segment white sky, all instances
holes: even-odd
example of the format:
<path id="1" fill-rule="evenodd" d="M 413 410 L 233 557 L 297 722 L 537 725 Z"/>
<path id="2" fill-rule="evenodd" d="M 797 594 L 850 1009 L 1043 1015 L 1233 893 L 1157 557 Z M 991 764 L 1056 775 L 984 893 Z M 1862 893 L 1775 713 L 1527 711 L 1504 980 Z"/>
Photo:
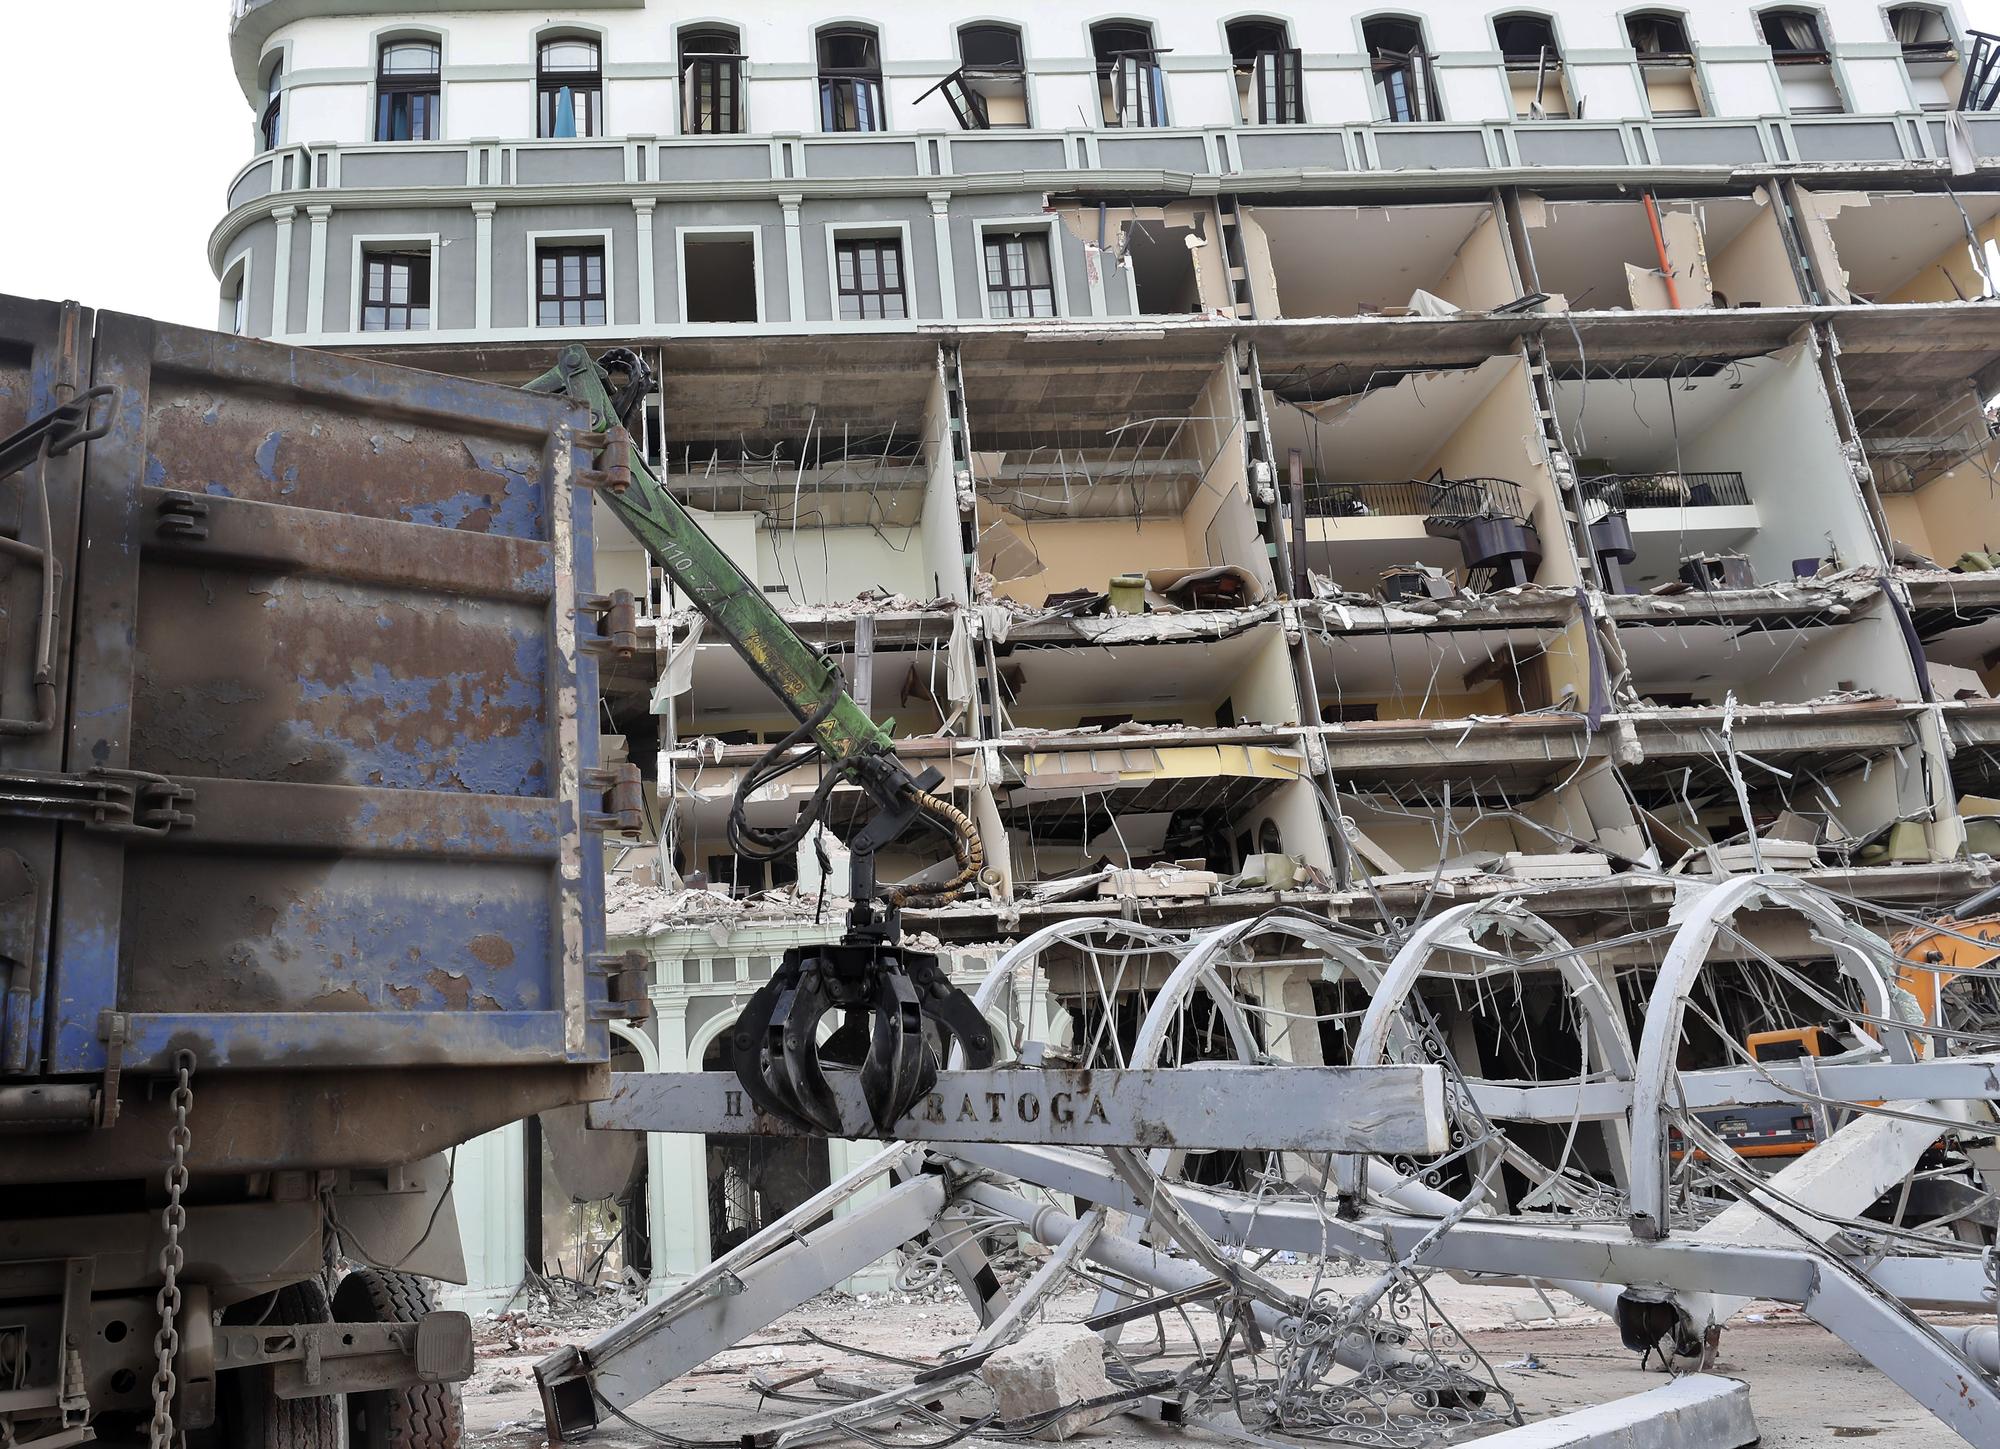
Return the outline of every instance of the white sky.
<path id="1" fill-rule="evenodd" d="M 0 0 L 0 89 L 14 126 L 0 150 L 0 292 L 53 299 L 73 298 L 96 308 L 140 313 L 207 328 L 216 324 L 216 285 L 205 260 L 208 235 L 225 210 L 226 186 L 254 151 L 253 119 L 230 70 L 227 47 L 228 0 L 101 0 L 48 4 Z M 1973 27 L 2000 33 L 2000 0 L 1967 0 Z"/>

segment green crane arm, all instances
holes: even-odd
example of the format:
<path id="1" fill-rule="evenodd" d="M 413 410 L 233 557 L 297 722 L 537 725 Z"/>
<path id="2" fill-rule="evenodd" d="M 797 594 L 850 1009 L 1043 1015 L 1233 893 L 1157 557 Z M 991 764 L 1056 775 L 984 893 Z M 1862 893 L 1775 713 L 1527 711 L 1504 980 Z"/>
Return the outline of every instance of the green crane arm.
<path id="1" fill-rule="evenodd" d="M 841 761 L 893 751 L 890 729 L 873 721 L 844 689 L 836 669 L 797 634 L 763 595 L 651 473 L 642 458 L 632 457 L 630 485 L 601 492 L 605 502 L 702 615 L 723 634 L 751 668 L 802 724 L 817 719 L 813 732 L 830 760 Z M 568 395 L 587 404 L 599 431 L 621 426 L 602 371 L 582 347 L 573 345 L 563 351 L 555 368 L 528 384 L 528 390 Z"/>
<path id="2" fill-rule="evenodd" d="M 909 901 L 947 897 L 979 876 L 983 857 L 974 823 L 951 802 L 932 793 L 942 781 L 934 767 L 913 775 L 896 755 L 888 728 L 874 723 L 846 691 L 837 670 L 802 639 L 631 451 L 622 421 L 646 389 L 648 370 L 637 353 L 614 352 L 595 362 L 580 345 L 564 348 L 556 367 L 527 384 L 530 391 L 568 396 L 587 405 L 604 443 L 604 500 L 680 589 L 799 720 L 801 726 L 740 778 L 729 818 L 731 846 L 766 859 L 797 846 L 837 779 L 850 778 L 875 801 L 877 811 L 849 840 L 851 904 L 847 931 L 838 943 L 788 949 L 768 981 L 754 991 L 730 1035 L 737 1078 L 759 1108 L 815 1130 L 850 1136 L 870 1126 L 885 1137 L 936 1081 L 939 1052 L 956 1040 L 969 1066 L 990 1066 L 995 1042 L 974 1002 L 951 984 L 936 956 L 900 945 L 899 908 Z M 930 890 L 890 889 L 877 904 L 874 855 L 919 819 L 952 835 L 958 873 Z M 745 805 L 757 786 L 806 762 L 790 751 L 808 738 L 827 763 L 817 792 L 791 826 L 761 834 L 746 821 Z M 824 1074 L 817 1026 L 832 1012 L 845 1012 L 846 1022 L 824 1045 L 831 1059 L 857 1069 L 871 1122 L 847 1123 Z M 607 366 L 628 378 L 615 396 L 607 382 Z"/>

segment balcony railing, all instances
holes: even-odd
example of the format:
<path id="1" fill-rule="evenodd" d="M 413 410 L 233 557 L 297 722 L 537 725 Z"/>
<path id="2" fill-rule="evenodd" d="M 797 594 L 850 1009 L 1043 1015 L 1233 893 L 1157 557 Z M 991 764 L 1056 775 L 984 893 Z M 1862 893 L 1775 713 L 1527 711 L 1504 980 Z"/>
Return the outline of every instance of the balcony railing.
<path id="1" fill-rule="evenodd" d="M 1308 517 L 1406 516 L 1426 519 L 1451 528 L 1468 519 L 1484 517 L 1527 518 L 1531 514 L 1520 486 L 1499 478 L 1478 477 L 1458 480 L 1411 480 L 1400 482 L 1317 482 L 1305 484 L 1305 510 Z"/>
<path id="2" fill-rule="evenodd" d="M 1751 503 L 1741 472 L 1666 472 L 1660 473 L 1592 475 L 1579 480 L 1584 498 L 1603 503 L 1607 511 L 1616 513 L 1648 508 L 1746 506 Z"/>

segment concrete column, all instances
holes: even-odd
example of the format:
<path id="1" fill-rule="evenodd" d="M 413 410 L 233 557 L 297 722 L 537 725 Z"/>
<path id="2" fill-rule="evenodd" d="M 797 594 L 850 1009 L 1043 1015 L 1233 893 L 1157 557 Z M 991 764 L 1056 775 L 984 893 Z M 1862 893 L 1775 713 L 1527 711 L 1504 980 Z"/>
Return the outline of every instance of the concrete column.
<path id="1" fill-rule="evenodd" d="M 473 202 L 471 208 L 475 217 L 475 327 L 483 333 L 492 326 L 493 258 L 492 225 L 496 204 L 492 202 Z"/>
<path id="2" fill-rule="evenodd" d="M 666 1230 L 654 1244 L 655 1286 L 697 1274 L 710 1261 L 706 1153 L 704 1138 L 695 1134 L 655 1134 L 649 1138 L 649 1153 L 656 1144 L 660 1159 L 659 1182 L 670 1194 Z M 656 989 L 653 994 L 658 1048 L 658 1069 L 666 1072 L 699 1070 L 699 1064 L 689 1065 L 685 996 L 668 996 Z"/>
<path id="3" fill-rule="evenodd" d="M 781 194 L 778 198 L 783 209 L 788 293 L 791 323 L 804 322 L 806 314 L 804 266 L 800 216 L 802 196 L 798 194 Z"/>
<path id="4" fill-rule="evenodd" d="M 498 1310 L 515 1295 L 523 1278 L 524 1248 L 524 1157 L 522 1124 L 517 1122 L 470 1140 L 456 1150 L 452 1195 L 464 1251 L 467 1279 L 465 1286 L 442 1285 L 442 1306 L 470 1312 Z"/>
<path id="5" fill-rule="evenodd" d="M 940 320 L 957 321 L 960 315 L 955 283 L 955 269 L 948 210 L 950 192 L 932 192 L 927 194 L 931 209 L 934 243 L 937 255 L 936 275 L 938 280 L 940 299 Z"/>
<path id="6" fill-rule="evenodd" d="M 649 326 L 657 322 L 655 287 L 655 256 L 653 222 L 656 197 L 633 198 L 637 235 L 636 242 L 637 290 L 640 324 Z"/>
<path id="7" fill-rule="evenodd" d="M 289 332 L 289 301 L 293 223 L 296 207 L 287 205 L 273 208 L 271 214 L 276 223 L 271 324 L 269 336 L 282 337 Z"/>
<path id="8" fill-rule="evenodd" d="M 669 1162 L 665 1134 L 647 1134 L 647 1193 L 648 1235 L 652 1248 L 652 1263 L 647 1295 L 648 1302 L 656 1302 L 666 1295 L 673 1278 L 663 1258 L 662 1246 L 671 1232 L 674 1190 L 669 1175 Z M 643 1072 L 660 1072 L 660 1059 L 657 1047 L 644 1031 L 620 1022 L 612 1022 L 609 1029 L 614 1037 L 632 1046 L 639 1054 Z"/>
<path id="9" fill-rule="evenodd" d="M 327 222 L 332 209 L 330 205 L 310 205 L 306 209 L 310 222 L 307 294 L 306 333 L 310 335 L 323 333 L 327 330 L 324 317 L 326 270 Z"/>

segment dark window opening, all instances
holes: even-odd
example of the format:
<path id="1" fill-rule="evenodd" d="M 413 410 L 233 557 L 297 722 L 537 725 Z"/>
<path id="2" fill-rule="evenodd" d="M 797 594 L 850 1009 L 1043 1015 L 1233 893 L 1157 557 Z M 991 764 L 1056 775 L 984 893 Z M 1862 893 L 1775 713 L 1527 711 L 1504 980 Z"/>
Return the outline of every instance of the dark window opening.
<path id="1" fill-rule="evenodd" d="M 1090 29 L 1099 84 L 1102 118 L 1106 125 L 1125 127 L 1153 127 L 1167 125 L 1164 75 L 1158 57 L 1165 52 L 1155 48 L 1150 26 L 1134 21 L 1101 22 Z"/>
<path id="2" fill-rule="evenodd" d="M 1687 59 L 1692 57 L 1693 49 L 1684 20 L 1678 16 L 1662 14 L 1632 15 L 1626 21 L 1628 37 L 1642 64 L 1655 59 Z"/>
<path id="3" fill-rule="evenodd" d="M 689 134 L 737 134 L 745 130 L 743 96 L 744 62 L 736 34 L 720 28 L 684 31 L 680 37 L 683 131 Z"/>
<path id="4" fill-rule="evenodd" d="M 364 254 L 364 285 L 360 327 L 366 332 L 426 330 L 431 326 L 432 290 L 432 265 L 429 253 L 371 252 Z"/>
<path id="5" fill-rule="evenodd" d="M 959 28 L 961 68 L 932 89 L 942 92 L 962 129 L 980 130 L 998 127 L 1022 127 L 1029 125 L 1024 54 L 1020 32 L 1012 27 L 993 24 L 974 24 Z"/>
<path id="6" fill-rule="evenodd" d="M 1240 116 L 1245 124 L 1298 124 L 1304 121 L 1302 95 L 1302 52 L 1289 46 L 1284 24 L 1268 20 L 1241 20 L 1228 23 L 1226 32 L 1237 82 Z"/>
<path id="7" fill-rule="evenodd" d="M 823 31 L 818 35 L 819 85 L 822 130 L 833 132 L 870 132 L 886 130 L 879 46 L 875 33 L 857 27 Z"/>
<path id="8" fill-rule="evenodd" d="M 275 149 L 280 143 L 282 132 L 282 61 L 271 65 L 266 84 L 266 103 L 260 118 L 260 133 L 264 150 Z"/>
<path id="9" fill-rule="evenodd" d="M 1362 28 L 1375 85 L 1384 106 L 1385 119 L 1391 122 L 1437 121 L 1441 114 L 1431 57 L 1425 46 L 1421 26 L 1415 21 L 1391 18 L 1367 21 Z"/>
<path id="10" fill-rule="evenodd" d="M 993 317 L 1053 317 L 1056 313 L 1048 236 L 1044 232 L 985 234 L 983 246 L 985 281 L 989 312 Z"/>
<path id="11" fill-rule="evenodd" d="M 435 40 L 407 39 L 383 42 L 378 54 L 376 141 L 433 140 L 438 136 L 441 99 L 441 45 Z"/>
<path id="12" fill-rule="evenodd" d="M 1948 21 L 1940 11 L 1922 5 L 1909 5 L 1890 9 L 1886 14 L 1891 33 L 1906 60 L 1951 60 L 1957 57 L 1956 41 Z"/>
<path id="13" fill-rule="evenodd" d="M 544 138 L 592 137 L 602 133 L 602 73 L 600 45 L 595 40 L 581 37 L 558 37 L 542 41 L 537 51 L 537 84 L 538 136 Z"/>
<path id="14" fill-rule="evenodd" d="M 537 323 L 541 326 L 598 326 L 607 323 L 605 256 L 603 246 L 572 245 L 540 247 L 537 251 Z"/>
<path id="15" fill-rule="evenodd" d="M 895 239 L 860 238 L 836 242 L 836 274 L 839 315 L 842 320 L 887 320 L 907 318 L 907 310 L 900 243 Z"/>
<path id="16" fill-rule="evenodd" d="M 754 238 L 747 234 L 685 235 L 682 258 L 688 323 L 758 322 L 757 279 Z"/>
<path id="17" fill-rule="evenodd" d="M 1191 243 L 1200 243 L 1192 228 L 1136 222 L 1127 228 L 1125 239 L 1126 256 L 1130 259 L 1138 311 L 1148 315 L 1182 315 L 1201 312 L 1201 299 Z"/>
<path id="18" fill-rule="evenodd" d="M 1494 23 L 1496 39 L 1506 63 L 1533 65 L 1543 60 L 1559 61 L 1560 54 L 1551 20 L 1545 16 L 1529 14 L 1516 14 L 1497 18 Z"/>
<path id="19" fill-rule="evenodd" d="M 228 328 L 235 335 L 249 335 L 248 306 L 249 302 L 247 268 L 238 268 L 232 288 L 223 295 L 228 314 Z"/>
<path id="20" fill-rule="evenodd" d="M 1759 16 L 1760 28 L 1776 59 L 1782 63 L 1789 60 L 1822 61 L 1828 58 L 1817 18 L 1809 12 L 1792 10 L 1766 11 Z"/>

